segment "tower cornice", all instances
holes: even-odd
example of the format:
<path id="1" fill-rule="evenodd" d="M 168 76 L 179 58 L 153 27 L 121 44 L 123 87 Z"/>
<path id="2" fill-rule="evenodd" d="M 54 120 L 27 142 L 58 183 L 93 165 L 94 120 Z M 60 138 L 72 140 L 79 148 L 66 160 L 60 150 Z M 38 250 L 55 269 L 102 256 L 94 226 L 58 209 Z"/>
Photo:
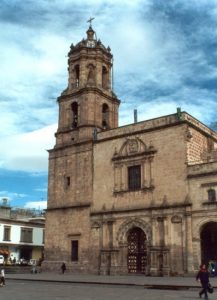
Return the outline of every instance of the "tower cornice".
<path id="1" fill-rule="evenodd" d="M 59 102 L 71 100 L 71 99 L 82 95 L 89 94 L 90 92 L 97 93 L 97 94 L 106 98 L 111 101 L 116 103 L 119 105 L 121 101 L 117 98 L 115 94 L 113 95 L 108 95 L 108 92 L 106 92 L 105 92 L 99 88 L 95 87 L 85 87 L 83 88 L 79 88 L 76 90 L 70 93 L 67 93 L 67 91 L 65 91 L 65 94 L 63 94 L 57 98 L 58 103 Z M 110 93 L 112 93 L 113 92 L 109 92 Z"/>
<path id="2" fill-rule="evenodd" d="M 71 49 L 68 54 L 68 56 L 69 58 L 78 54 L 79 55 L 81 55 L 85 53 L 88 53 L 88 55 L 92 52 L 102 52 L 106 55 L 111 58 L 113 57 L 112 53 L 110 52 L 110 48 L 105 48 L 104 46 L 100 46 L 103 44 L 97 44 L 95 48 L 89 48 L 84 44 L 85 45 L 79 44 L 75 46 L 74 45 Z"/>

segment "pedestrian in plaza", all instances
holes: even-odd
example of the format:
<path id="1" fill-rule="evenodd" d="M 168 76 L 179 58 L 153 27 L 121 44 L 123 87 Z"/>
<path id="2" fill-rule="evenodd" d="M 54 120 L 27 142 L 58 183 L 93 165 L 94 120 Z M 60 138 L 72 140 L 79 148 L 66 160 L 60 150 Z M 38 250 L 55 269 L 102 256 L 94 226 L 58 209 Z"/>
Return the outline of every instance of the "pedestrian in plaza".
<path id="1" fill-rule="evenodd" d="M 214 262 L 214 270 L 215 268 L 214 276 L 217 276 L 217 258 Z"/>
<path id="2" fill-rule="evenodd" d="M 210 277 L 213 276 L 215 276 L 215 269 L 214 262 L 210 260 L 208 263 L 208 268 L 207 269 L 209 273 Z"/>
<path id="3" fill-rule="evenodd" d="M 201 282 L 202 289 L 199 293 L 199 294 L 200 299 L 203 294 L 205 295 L 205 299 L 208 299 L 208 293 L 207 295 L 208 290 L 209 280 L 209 274 L 206 268 L 206 265 L 204 264 L 200 266 L 200 269 L 196 277 L 196 280 Z"/>
<path id="4" fill-rule="evenodd" d="M 61 266 L 62 274 L 64 274 L 66 270 L 66 264 L 63 262 Z"/>
<path id="5" fill-rule="evenodd" d="M 5 273 L 4 269 L 1 269 L 0 278 L 0 284 L 1 286 L 5 286 Z"/>

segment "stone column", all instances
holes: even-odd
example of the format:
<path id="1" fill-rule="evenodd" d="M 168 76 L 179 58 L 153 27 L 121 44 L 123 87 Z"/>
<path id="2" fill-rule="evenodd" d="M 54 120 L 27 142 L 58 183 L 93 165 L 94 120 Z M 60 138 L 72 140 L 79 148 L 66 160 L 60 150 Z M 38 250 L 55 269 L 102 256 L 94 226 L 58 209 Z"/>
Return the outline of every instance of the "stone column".
<path id="1" fill-rule="evenodd" d="M 124 190 L 124 179 L 123 181 L 124 175 L 124 169 L 123 165 L 120 165 L 120 189 L 121 191 Z"/>
<path id="2" fill-rule="evenodd" d="M 120 188 L 118 182 L 118 166 L 114 166 L 114 192 L 116 192 L 120 190 Z"/>
<path id="3" fill-rule="evenodd" d="M 193 260 L 193 253 L 192 236 L 192 219 L 191 212 L 186 212 L 185 216 L 186 230 L 186 271 L 189 273 L 194 271 Z"/>
<path id="4" fill-rule="evenodd" d="M 144 182 L 145 176 L 145 165 L 143 161 L 141 164 L 141 187 L 144 188 L 145 186 Z"/>
<path id="5" fill-rule="evenodd" d="M 127 262 L 128 256 L 128 244 L 126 243 L 121 243 L 120 246 L 120 263 L 119 261 L 120 267 L 120 273 L 123 274 L 127 274 L 128 272 L 128 260 Z"/>
<path id="6" fill-rule="evenodd" d="M 194 238 L 192 243 L 193 253 L 193 268 L 194 270 L 198 270 L 199 266 L 201 263 L 201 243 L 200 238 Z"/>
<path id="7" fill-rule="evenodd" d="M 149 178 L 148 183 L 149 187 L 152 187 L 154 184 L 153 176 L 153 172 L 152 167 L 153 157 L 152 156 L 148 158 L 149 166 Z"/>
<path id="8" fill-rule="evenodd" d="M 126 182 L 126 181 L 127 176 L 126 178 L 127 174 L 126 176 L 127 169 L 126 171 L 126 166 L 122 165 L 121 172 L 121 190 L 124 191 L 127 189 Z"/>
<path id="9" fill-rule="evenodd" d="M 144 175 L 143 180 L 143 187 L 148 187 L 149 185 L 149 181 L 148 176 L 149 178 L 148 173 L 148 166 L 149 164 L 147 159 L 145 159 L 145 161 L 143 163 L 143 177 Z"/>
<path id="10" fill-rule="evenodd" d="M 102 63 L 98 60 L 97 59 L 96 66 L 96 86 L 100 88 L 102 88 Z"/>
<path id="11" fill-rule="evenodd" d="M 158 217 L 157 219 L 159 226 L 159 246 L 163 247 L 164 245 L 165 247 L 165 230 L 164 223 L 165 217 Z"/>
<path id="12" fill-rule="evenodd" d="M 108 245 L 109 249 L 112 249 L 113 247 L 113 225 L 114 221 L 113 220 L 109 220 L 107 221 L 108 231 L 108 236 L 109 240 Z"/>

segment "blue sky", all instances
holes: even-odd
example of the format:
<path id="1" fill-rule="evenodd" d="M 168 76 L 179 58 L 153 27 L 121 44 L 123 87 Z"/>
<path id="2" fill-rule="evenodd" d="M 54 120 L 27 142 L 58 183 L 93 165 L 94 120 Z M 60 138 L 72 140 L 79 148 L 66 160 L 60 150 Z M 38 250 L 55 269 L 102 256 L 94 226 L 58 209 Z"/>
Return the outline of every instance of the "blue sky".
<path id="1" fill-rule="evenodd" d="M 173 113 L 180 107 L 210 127 L 217 121 L 217 0 L 133 0 L 85 0 L 81 1 L 69 0 L 0 0 L 0 61 L 1 65 L 0 84 L 1 125 L 0 130 L 0 199 L 7 197 L 12 206 L 19 206 L 41 208 L 46 207 L 48 155 L 46 150 L 54 147 L 54 134 L 57 128 L 58 110 L 56 99 L 67 85 L 67 55 L 71 43 L 75 44 L 86 37 L 89 16 L 95 17 L 93 28 L 105 46 L 109 45 L 114 56 L 114 90 L 122 102 L 119 113 L 119 125 L 133 123 L 133 110 L 137 108 L 139 121 Z"/>

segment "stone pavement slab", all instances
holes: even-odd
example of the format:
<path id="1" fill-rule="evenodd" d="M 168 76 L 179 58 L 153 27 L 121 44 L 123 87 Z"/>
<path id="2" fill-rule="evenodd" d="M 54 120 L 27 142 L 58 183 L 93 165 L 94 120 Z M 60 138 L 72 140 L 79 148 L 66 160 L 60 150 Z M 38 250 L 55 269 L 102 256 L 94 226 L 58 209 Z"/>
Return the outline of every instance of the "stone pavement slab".
<path id="1" fill-rule="evenodd" d="M 5 287 L 0 289 L 0 299 L 9 300 L 64 300 L 112 300 L 177 300 L 188 300 L 199 299 L 198 295 L 199 289 L 195 290 L 165 290 L 145 289 L 141 286 L 112 285 L 92 284 L 84 283 L 86 284 L 73 283 L 37 281 L 8 280 Z M 212 300 L 216 299 L 216 295 L 214 294 L 209 295 L 209 299 Z"/>
<path id="2" fill-rule="evenodd" d="M 101 275 L 73 274 L 69 273 L 61 274 L 53 272 L 44 272 L 36 274 L 6 274 L 6 280 L 23 280 L 38 281 L 55 282 L 78 283 L 103 284 L 141 286 L 148 288 L 170 289 L 178 289 L 199 288 L 201 283 L 195 281 L 195 277 L 154 277 L 139 275 L 111 275 L 113 276 Z M 217 288 L 217 277 L 209 279 L 214 288 Z"/>

